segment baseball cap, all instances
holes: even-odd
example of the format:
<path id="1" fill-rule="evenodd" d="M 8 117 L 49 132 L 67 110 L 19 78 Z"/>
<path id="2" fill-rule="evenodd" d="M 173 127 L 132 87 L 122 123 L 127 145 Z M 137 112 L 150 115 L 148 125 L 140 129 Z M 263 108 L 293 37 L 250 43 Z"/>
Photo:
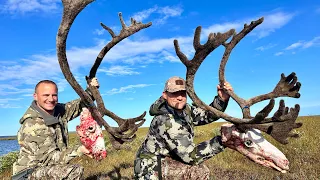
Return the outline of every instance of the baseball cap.
<path id="1" fill-rule="evenodd" d="M 164 91 L 171 92 L 171 93 L 174 92 L 185 90 L 186 90 L 186 83 L 184 79 L 176 76 L 169 78 L 166 82 L 165 84 Z"/>

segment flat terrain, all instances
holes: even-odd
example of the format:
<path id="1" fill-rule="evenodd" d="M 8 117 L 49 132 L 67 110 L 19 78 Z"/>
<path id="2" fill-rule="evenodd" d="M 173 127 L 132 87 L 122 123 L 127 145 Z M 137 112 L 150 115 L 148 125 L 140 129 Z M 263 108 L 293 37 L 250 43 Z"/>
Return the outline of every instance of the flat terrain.
<path id="1" fill-rule="evenodd" d="M 227 149 L 223 152 L 205 162 L 211 171 L 211 175 L 212 179 L 217 179 L 221 180 L 232 179 L 238 180 L 247 179 L 297 179 L 301 180 L 312 179 L 320 179 L 320 147 L 319 149 L 320 138 L 318 130 L 320 129 L 320 116 L 307 116 L 303 117 L 299 117 L 298 121 L 304 123 L 303 126 L 295 131 L 299 133 L 301 137 L 298 139 L 291 139 L 289 144 L 285 145 L 280 144 L 265 134 L 266 139 L 282 151 L 290 161 L 290 171 L 284 174 L 272 169 L 261 166 L 256 164 L 237 152 Z M 133 171 L 133 163 L 136 151 L 144 139 L 149 128 L 140 128 L 137 133 L 137 138 L 132 142 L 126 145 L 131 149 L 117 151 L 112 148 L 106 136 L 106 141 L 108 152 L 107 158 L 100 162 L 91 159 L 84 156 L 73 160 L 72 163 L 81 164 L 85 169 L 84 175 L 87 180 L 92 179 L 97 179 L 98 175 L 102 179 L 132 179 Z M 212 123 L 212 124 L 200 127 L 196 127 L 196 136 L 195 141 L 198 143 L 210 139 L 214 136 L 219 133 L 221 123 Z M 0 174 L 0 179 L 10 179 L 11 169 L 10 166 Z M 80 143 L 75 133 L 70 133 L 70 143 L 73 144 Z"/>

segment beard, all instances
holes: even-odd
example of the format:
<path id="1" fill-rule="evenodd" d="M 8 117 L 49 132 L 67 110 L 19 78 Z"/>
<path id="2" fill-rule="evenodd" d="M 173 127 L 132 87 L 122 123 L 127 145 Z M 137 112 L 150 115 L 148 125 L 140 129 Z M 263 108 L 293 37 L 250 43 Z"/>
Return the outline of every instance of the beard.
<path id="1" fill-rule="evenodd" d="M 183 105 L 184 104 L 180 102 L 179 104 L 178 102 L 176 103 L 175 104 L 173 108 L 179 110 L 181 110 L 185 108 L 185 104 Z"/>

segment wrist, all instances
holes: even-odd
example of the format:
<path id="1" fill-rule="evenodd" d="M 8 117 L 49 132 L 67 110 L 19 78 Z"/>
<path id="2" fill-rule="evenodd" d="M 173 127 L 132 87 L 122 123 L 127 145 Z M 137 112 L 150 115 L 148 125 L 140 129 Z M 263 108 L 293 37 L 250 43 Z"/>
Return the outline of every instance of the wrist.
<path id="1" fill-rule="evenodd" d="M 219 101 L 220 100 L 224 102 L 227 102 L 229 100 L 230 96 L 228 97 L 223 97 L 218 94 Z"/>

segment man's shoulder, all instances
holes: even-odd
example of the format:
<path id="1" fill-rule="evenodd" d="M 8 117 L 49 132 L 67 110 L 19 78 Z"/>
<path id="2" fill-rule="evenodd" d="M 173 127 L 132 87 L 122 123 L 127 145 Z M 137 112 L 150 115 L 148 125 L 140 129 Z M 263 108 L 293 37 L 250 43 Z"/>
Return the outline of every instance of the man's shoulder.
<path id="1" fill-rule="evenodd" d="M 30 119 L 34 119 L 34 120 L 40 117 L 41 117 L 40 113 L 36 110 L 31 107 L 29 107 L 21 118 L 20 121 L 21 125 L 25 120 Z"/>

